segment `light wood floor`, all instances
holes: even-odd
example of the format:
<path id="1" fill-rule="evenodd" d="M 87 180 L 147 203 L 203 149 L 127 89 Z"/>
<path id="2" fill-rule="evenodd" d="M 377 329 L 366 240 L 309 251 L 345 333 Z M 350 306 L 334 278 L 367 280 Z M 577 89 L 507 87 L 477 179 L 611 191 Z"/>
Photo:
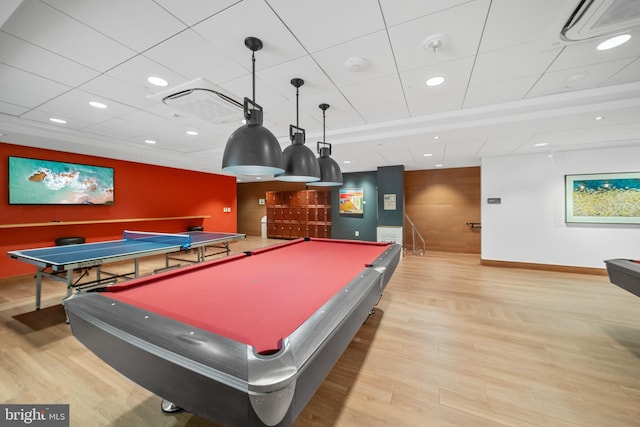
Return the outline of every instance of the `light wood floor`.
<path id="1" fill-rule="evenodd" d="M 478 255 L 428 253 L 423 257 L 408 255 L 401 262 L 373 316 L 363 326 L 296 423 L 296 427 L 309 426 L 411 426 L 640 426 L 640 299 L 610 284 L 606 276 L 598 276 L 481 266 Z M 70 403 L 71 426 L 177 426 L 195 427 L 216 425 L 186 412 L 167 416 L 160 411 L 160 398 L 135 385 L 95 357 L 72 337 L 59 302 L 64 295 L 63 283 L 46 280 L 43 293 L 43 309 L 34 312 L 34 283 L 31 277 L 0 281 L 0 401 L 6 403 Z M 232 244 L 234 252 L 275 242 L 254 238 Z M 144 263 L 147 270 L 153 270 L 161 260 Z"/>

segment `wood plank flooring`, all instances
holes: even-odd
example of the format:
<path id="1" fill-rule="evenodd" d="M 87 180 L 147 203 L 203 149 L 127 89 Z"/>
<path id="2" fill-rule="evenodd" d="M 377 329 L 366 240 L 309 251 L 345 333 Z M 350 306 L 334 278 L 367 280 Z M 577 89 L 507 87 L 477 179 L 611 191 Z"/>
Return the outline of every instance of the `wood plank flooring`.
<path id="1" fill-rule="evenodd" d="M 606 276 L 601 276 L 481 266 L 479 256 L 429 252 L 423 257 L 408 255 L 401 262 L 376 309 L 298 419 L 295 427 L 482 426 L 640 426 L 640 299 L 609 283 Z M 71 334 L 59 302 L 65 293 L 64 284 L 46 279 L 43 285 L 43 309 L 34 312 L 34 280 L 30 277 L 0 280 L 0 401 L 6 403 L 70 403 L 71 426 L 134 426 L 209 427 L 217 425 L 185 412 L 168 416 L 160 411 L 161 399 L 126 379 L 84 348 Z M 235 252 L 279 242 L 251 237 L 230 245 Z M 163 265 L 160 258 L 141 263 L 144 272 Z"/>

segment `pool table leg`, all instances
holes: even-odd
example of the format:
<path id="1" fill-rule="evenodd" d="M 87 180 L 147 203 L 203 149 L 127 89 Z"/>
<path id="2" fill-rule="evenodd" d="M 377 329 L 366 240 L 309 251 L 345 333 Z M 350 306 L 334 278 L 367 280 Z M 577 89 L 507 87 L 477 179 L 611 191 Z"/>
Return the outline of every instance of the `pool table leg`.
<path id="1" fill-rule="evenodd" d="M 163 412 L 168 413 L 174 413 L 178 412 L 182 410 L 182 408 L 171 402 L 165 399 L 163 399 L 161 403 L 161 408 Z"/>

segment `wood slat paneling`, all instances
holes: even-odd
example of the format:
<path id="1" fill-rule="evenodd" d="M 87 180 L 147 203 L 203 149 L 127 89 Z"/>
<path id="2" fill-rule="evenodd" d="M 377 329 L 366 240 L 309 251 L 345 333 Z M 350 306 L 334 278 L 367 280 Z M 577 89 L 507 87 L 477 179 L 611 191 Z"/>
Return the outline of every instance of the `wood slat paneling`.
<path id="1" fill-rule="evenodd" d="M 409 216 L 425 239 L 427 250 L 479 254 L 481 250 L 480 229 L 470 229 L 465 223 L 470 222 L 480 222 L 481 218 L 480 205 L 480 167 L 470 167 L 468 168 L 458 168 L 412 171 L 405 172 L 405 211 Z M 405 242 L 411 242 L 411 228 L 407 226 L 405 230 Z"/>

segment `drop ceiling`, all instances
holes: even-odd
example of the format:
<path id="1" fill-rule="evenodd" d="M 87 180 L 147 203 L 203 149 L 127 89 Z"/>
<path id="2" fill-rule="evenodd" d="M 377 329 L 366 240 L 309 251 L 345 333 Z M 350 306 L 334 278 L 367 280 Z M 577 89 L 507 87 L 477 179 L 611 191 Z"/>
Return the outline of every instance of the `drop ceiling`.
<path id="1" fill-rule="evenodd" d="M 300 89 L 299 126 L 306 130 L 307 143 L 313 150 L 323 134 L 321 103 L 331 104 L 326 114 L 326 141 L 333 144 L 333 155 L 344 172 L 373 171 L 379 166 L 404 165 L 406 170 L 479 166 L 483 157 L 538 153 L 546 156 L 565 151 L 640 145 L 640 27 L 627 28 L 632 40 L 617 48 L 605 51 L 595 50 L 605 34 L 572 42 L 562 39 L 560 32 L 579 0 L 322 0 L 107 0 L 2 0 L 0 10 L 0 141 L 9 143 L 221 174 L 222 157 L 227 137 L 241 124 L 238 119 L 216 123 L 162 102 L 163 94 L 197 81 L 209 82 L 240 101 L 252 95 L 251 53 L 244 45 L 245 36 L 260 37 L 265 47 L 256 53 L 256 102 L 264 108 L 265 124 L 278 138 L 283 148 L 288 145 L 289 124 L 296 124 L 295 89 L 289 81 L 300 77 L 306 82 Z M 163 77 L 169 86 L 159 88 L 146 82 L 149 76 Z M 441 86 L 428 87 L 424 81 L 438 75 L 446 78 Z M 107 104 L 106 110 L 90 107 L 90 100 Z M 436 52 L 427 45 L 435 38 L 441 42 Z M 66 120 L 66 124 L 51 123 L 51 117 Z"/>

